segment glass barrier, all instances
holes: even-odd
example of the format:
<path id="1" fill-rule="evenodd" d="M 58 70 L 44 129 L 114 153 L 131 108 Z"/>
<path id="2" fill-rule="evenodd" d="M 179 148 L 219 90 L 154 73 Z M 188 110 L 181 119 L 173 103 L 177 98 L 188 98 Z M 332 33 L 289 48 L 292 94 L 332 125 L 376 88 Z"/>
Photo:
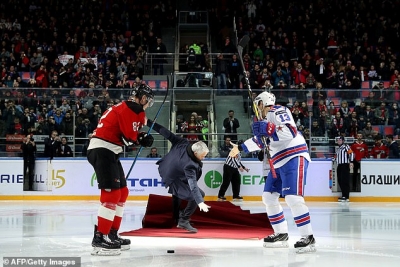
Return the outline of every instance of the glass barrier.
<path id="1" fill-rule="evenodd" d="M 100 117 L 106 109 L 128 98 L 131 93 L 132 87 L 114 89 L 110 88 L 70 88 L 66 89 L 42 88 L 2 88 L 0 102 L 0 157 L 21 156 L 20 146 L 25 135 L 32 133 L 37 144 L 38 156 L 43 156 L 44 138 L 48 137 L 52 129 L 56 129 L 61 137 L 66 137 L 66 142 L 72 149 L 74 157 L 84 157 L 89 135 L 95 128 Z M 291 110 L 298 129 L 307 140 L 311 156 L 315 158 L 331 158 L 335 150 L 335 138 L 340 135 L 344 136 L 349 144 L 353 143 L 359 133 L 371 149 L 375 145 L 375 138 L 382 139 L 387 135 L 393 135 L 396 140 L 400 131 L 400 123 L 398 113 L 399 91 L 393 88 L 380 89 L 323 89 L 319 91 L 314 88 L 271 88 L 270 91 L 276 95 L 277 103 L 285 105 Z M 265 89 L 253 89 L 251 97 L 241 83 L 240 88 L 223 90 L 205 87 L 200 91 L 205 93 L 205 98 L 200 101 L 186 101 L 177 97 L 175 91 L 184 92 L 193 97 L 193 87 L 179 87 L 177 82 L 189 73 L 177 73 L 173 83 L 176 89 L 171 88 L 171 101 L 163 111 L 160 123 L 185 137 L 192 135 L 187 129 L 182 129 L 181 120 L 189 121 L 191 112 L 195 111 L 203 117 L 202 122 L 197 122 L 194 132 L 200 141 L 206 138 L 210 147 L 209 157 L 220 157 L 219 148 L 223 144 L 226 133 L 223 122 L 228 116 L 228 111 L 232 109 L 240 122 L 240 126 L 237 130 L 237 139 L 246 139 L 252 137 L 251 128 L 252 121 L 256 119 L 252 107 L 252 99 Z M 162 156 L 169 151 L 169 143 L 155 133 L 154 145 Z M 157 87 L 160 92 L 156 97 L 156 106 L 150 112 L 153 117 L 166 91 Z M 216 79 L 212 73 L 201 73 L 201 80 L 209 79 L 211 85 L 216 87 Z M 136 155 L 138 148 L 125 147 L 123 157 L 131 157 Z M 146 157 L 150 152 L 150 148 L 145 148 L 139 157 Z M 204 119 L 208 124 L 208 133 L 204 132 Z M 183 93 L 178 97 L 186 97 Z M 182 108 L 186 104 L 186 111 Z"/>

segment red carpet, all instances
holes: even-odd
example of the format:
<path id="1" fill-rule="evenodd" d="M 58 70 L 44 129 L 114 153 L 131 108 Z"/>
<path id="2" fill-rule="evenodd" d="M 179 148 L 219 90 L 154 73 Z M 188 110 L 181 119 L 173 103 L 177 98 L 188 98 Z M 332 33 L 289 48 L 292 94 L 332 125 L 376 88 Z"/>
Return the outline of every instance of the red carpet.
<path id="1" fill-rule="evenodd" d="M 202 212 L 198 209 L 191 218 L 191 222 L 192 226 L 198 229 L 198 233 L 190 233 L 185 230 L 177 228 L 172 217 L 172 198 L 168 196 L 150 195 L 149 198 L 147 208 L 142 224 L 143 228 L 123 233 L 120 235 L 131 236 L 168 237 L 205 238 L 243 239 L 260 239 L 268 235 L 274 233 L 270 224 L 266 213 L 253 214 L 229 202 L 209 201 L 206 202 L 211 208 L 208 213 Z M 182 203 L 182 207 L 185 207 L 186 203 Z"/>

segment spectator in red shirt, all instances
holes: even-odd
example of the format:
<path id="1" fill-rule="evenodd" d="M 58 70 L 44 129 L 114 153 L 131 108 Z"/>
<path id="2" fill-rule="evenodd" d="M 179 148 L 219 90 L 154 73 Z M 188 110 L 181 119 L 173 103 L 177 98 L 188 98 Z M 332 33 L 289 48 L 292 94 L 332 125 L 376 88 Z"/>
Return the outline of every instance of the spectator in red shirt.
<path id="1" fill-rule="evenodd" d="M 353 162 L 353 168 L 352 187 L 352 191 L 360 192 L 360 176 L 358 172 L 360 171 L 360 163 L 363 158 L 368 158 L 369 156 L 369 150 L 367 144 L 363 142 L 363 135 L 361 132 L 357 133 L 357 138 L 355 142 L 351 145 L 351 149 L 355 154 L 355 158 Z"/>
<path id="2" fill-rule="evenodd" d="M 301 83 L 306 84 L 306 77 L 308 76 L 309 72 L 303 69 L 301 64 L 297 64 L 297 68 L 292 71 L 292 76 L 295 83 L 295 85 L 299 85 Z"/>
<path id="3" fill-rule="evenodd" d="M 383 144 L 382 141 L 382 137 L 379 133 L 375 138 L 375 145 L 371 150 L 371 156 L 376 159 L 384 159 L 388 157 L 389 151 L 388 147 Z"/>

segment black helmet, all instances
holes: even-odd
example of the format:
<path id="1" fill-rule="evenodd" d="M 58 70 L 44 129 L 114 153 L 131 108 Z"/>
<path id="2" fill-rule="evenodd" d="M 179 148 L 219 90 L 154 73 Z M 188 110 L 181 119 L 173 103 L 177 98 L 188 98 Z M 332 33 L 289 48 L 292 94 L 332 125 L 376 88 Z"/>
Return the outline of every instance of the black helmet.
<path id="1" fill-rule="evenodd" d="M 137 97 L 140 99 L 145 95 L 149 104 L 149 108 L 150 107 L 153 105 L 154 101 L 154 94 L 151 87 L 145 84 L 141 84 L 135 88 L 132 92 L 132 95 Z"/>

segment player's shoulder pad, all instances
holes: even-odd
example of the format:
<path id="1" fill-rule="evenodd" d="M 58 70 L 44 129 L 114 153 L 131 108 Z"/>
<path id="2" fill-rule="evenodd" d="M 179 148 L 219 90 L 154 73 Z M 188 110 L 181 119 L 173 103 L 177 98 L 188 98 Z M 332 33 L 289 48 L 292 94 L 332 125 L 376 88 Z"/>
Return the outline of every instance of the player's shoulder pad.
<path id="1" fill-rule="evenodd" d="M 141 105 L 136 103 L 137 102 L 129 101 L 125 101 L 125 102 L 129 109 L 130 109 L 137 114 L 138 114 L 142 112 L 144 112 L 143 107 Z"/>

